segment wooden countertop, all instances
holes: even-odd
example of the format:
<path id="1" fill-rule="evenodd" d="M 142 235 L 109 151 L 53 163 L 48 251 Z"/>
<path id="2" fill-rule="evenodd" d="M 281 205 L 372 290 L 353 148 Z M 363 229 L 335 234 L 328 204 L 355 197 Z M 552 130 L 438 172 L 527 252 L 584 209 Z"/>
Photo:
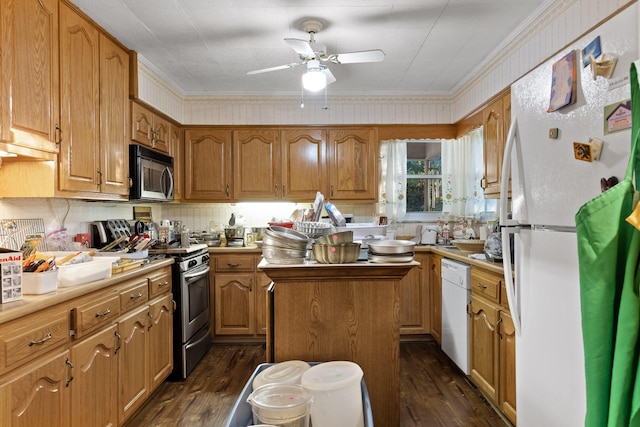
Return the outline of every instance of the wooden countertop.
<path id="1" fill-rule="evenodd" d="M 0 323 L 4 323 L 36 312 L 90 293 L 107 287 L 151 272 L 162 267 L 170 265 L 174 263 L 174 258 L 164 258 L 166 259 L 155 260 L 147 265 L 121 273 L 115 274 L 108 278 L 80 285 L 68 287 L 60 287 L 56 290 L 48 293 L 37 295 L 23 295 L 23 300 L 0 304 Z"/>

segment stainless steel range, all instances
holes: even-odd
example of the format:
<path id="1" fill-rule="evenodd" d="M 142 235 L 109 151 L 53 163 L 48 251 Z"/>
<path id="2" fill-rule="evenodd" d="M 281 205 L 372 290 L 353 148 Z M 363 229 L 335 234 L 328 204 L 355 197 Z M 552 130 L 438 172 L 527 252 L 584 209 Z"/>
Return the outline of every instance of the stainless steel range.
<path id="1" fill-rule="evenodd" d="M 209 256 L 206 244 L 191 245 L 187 248 L 151 249 L 149 254 L 164 254 L 175 258 L 175 262 L 172 268 L 172 287 L 173 297 L 176 302 L 176 310 L 173 317 L 174 329 L 174 368 L 170 378 L 181 380 L 186 378 L 208 351 L 210 346 L 210 277 Z"/>

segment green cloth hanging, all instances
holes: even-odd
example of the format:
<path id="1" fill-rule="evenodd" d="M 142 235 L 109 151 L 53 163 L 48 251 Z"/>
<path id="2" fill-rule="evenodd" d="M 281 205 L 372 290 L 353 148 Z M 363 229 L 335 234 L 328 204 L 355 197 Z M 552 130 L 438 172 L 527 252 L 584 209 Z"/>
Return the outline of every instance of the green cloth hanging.
<path id="1" fill-rule="evenodd" d="M 584 348 L 587 409 L 585 419 L 585 427 L 617 426 L 640 426 L 640 379 L 638 375 L 638 333 L 640 325 L 640 306 L 638 297 L 640 242 L 640 231 L 626 221 L 634 207 L 634 180 L 637 188 L 640 177 L 638 141 L 640 137 L 640 94 L 637 71 L 640 61 L 632 64 L 630 72 L 632 99 L 632 140 L 628 167 L 624 180 L 582 206 L 576 215 L 576 228 L 578 239 L 578 248 L 583 339 Z"/>

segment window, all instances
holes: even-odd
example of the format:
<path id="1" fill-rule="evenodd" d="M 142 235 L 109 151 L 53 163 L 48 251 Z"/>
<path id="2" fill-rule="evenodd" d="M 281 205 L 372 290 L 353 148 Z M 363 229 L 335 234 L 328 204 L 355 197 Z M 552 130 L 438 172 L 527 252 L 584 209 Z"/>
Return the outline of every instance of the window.
<path id="1" fill-rule="evenodd" d="M 407 140 L 407 154 L 406 215 L 403 221 L 435 221 L 442 215 L 443 205 L 442 160 L 442 141 L 438 139 L 427 139 L 423 140 Z M 495 212 L 497 205 L 497 200 L 491 199 L 484 199 L 485 212 Z M 480 149 L 476 163 L 483 164 L 482 153 Z"/>
<path id="2" fill-rule="evenodd" d="M 407 215 L 406 219 L 428 218 L 434 215 L 439 216 L 442 210 L 442 183 L 441 144 L 441 140 L 408 140 L 407 145 Z"/>

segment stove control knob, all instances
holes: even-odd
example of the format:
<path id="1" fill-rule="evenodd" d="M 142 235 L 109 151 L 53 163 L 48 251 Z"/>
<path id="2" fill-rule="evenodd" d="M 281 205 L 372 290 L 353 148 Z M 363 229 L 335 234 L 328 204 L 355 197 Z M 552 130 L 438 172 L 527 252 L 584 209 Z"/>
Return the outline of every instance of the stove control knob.
<path id="1" fill-rule="evenodd" d="M 209 261 L 210 257 L 208 254 L 207 255 L 203 255 L 202 258 L 202 262 L 205 263 Z"/>
<path id="2" fill-rule="evenodd" d="M 192 260 L 188 261 L 188 267 L 191 268 L 195 267 L 197 265 L 197 261 L 195 260 Z"/>

